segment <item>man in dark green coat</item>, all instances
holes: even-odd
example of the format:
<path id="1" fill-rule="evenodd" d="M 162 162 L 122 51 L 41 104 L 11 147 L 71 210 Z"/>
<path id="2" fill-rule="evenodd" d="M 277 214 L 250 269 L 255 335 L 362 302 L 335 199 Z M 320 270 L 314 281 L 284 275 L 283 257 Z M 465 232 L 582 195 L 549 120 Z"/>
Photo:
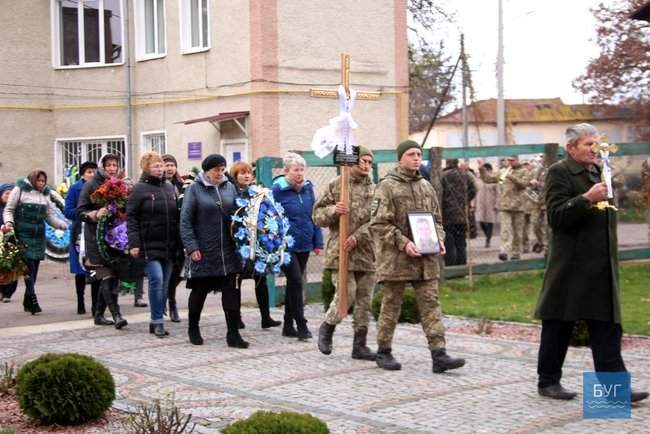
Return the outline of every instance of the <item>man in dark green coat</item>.
<path id="1" fill-rule="evenodd" d="M 592 125 L 582 123 L 567 129 L 567 157 L 550 167 L 546 178 L 545 193 L 548 221 L 551 231 L 550 252 L 543 285 L 535 316 L 543 321 L 538 363 L 538 391 L 540 395 L 556 399 L 572 399 L 576 393 L 563 388 L 560 384 L 563 365 L 575 321 L 586 320 L 595 368 L 596 372 L 620 372 L 626 370 L 621 354 L 621 338 L 622 334 L 619 295 L 616 220 L 616 211 L 612 208 L 598 209 L 596 203 L 608 200 L 607 186 L 601 181 L 600 168 L 597 163 L 597 154 L 592 151 L 592 145 L 598 142 L 599 136 L 597 131 Z M 632 392 L 632 402 L 647 398 L 647 392 Z"/>

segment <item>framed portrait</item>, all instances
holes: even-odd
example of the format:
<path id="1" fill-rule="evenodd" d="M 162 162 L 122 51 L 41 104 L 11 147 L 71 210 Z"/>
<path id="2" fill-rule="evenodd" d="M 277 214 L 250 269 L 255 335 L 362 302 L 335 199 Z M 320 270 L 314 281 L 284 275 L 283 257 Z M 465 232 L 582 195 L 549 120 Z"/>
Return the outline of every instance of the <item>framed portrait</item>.
<path id="1" fill-rule="evenodd" d="M 436 254 L 440 253 L 440 242 L 435 227 L 433 215 L 431 212 L 419 211 L 412 211 L 407 213 L 412 239 L 420 253 L 424 255 L 431 254 Z"/>

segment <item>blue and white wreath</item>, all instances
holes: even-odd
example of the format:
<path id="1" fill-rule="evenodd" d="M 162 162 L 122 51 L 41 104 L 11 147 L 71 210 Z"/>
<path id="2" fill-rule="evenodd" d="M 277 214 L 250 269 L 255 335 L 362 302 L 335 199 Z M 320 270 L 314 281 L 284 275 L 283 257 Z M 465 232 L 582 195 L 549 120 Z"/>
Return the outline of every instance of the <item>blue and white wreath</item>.
<path id="1" fill-rule="evenodd" d="M 274 200 L 270 189 L 254 185 L 247 188 L 241 197 L 236 198 L 237 210 L 233 216 L 231 230 L 240 255 L 244 259 L 252 262 L 255 272 L 259 274 L 264 274 L 268 272 L 279 273 L 281 266 L 289 264 L 292 256 L 285 250 L 292 247 L 294 243 L 293 237 L 288 235 L 289 227 L 289 220 L 285 215 L 283 207 Z"/>

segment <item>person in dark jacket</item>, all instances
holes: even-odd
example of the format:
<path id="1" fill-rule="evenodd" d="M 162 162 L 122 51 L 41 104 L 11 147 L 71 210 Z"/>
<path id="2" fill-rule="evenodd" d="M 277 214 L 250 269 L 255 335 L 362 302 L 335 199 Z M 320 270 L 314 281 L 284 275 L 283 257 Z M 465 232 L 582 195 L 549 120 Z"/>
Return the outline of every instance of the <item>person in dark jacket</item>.
<path id="1" fill-rule="evenodd" d="M 466 244 L 467 232 L 470 221 L 469 209 L 470 203 L 476 195 L 476 187 L 472 178 L 466 171 L 460 169 L 458 159 L 449 159 L 441 177 L 442 189 L 442 201 L 441 208 L 443 220 L 443 225 L 446 236 L 445 243 L 447 253 L 444 257 L 445 265 L 449 266 L 466 264 L 467 260 L 466 253 Z"/>
<path id="2" fill-rule="evenodd" d="M 301 340 L 310 339 L 312 335 L 307 326 L 307 321 L 304 316 L 303 286 L 302 281 L 311 250 L 320 255 L 324 245 L 321 228 L 314 223 L 312 217 L 313 208 L 316 201 L 313 185 L 310 181 L 305 179 L 305 160 L 299 155 L 295 153 L 289 153 L 283 157 L 284 175 L 273 187 L 272 191 L 275 201 L 281 204 L 290 223 L 289 235 L 293 236 L 295 244 L 288 250 L 291 254 L 291 262 L 282 268 L 287 279 L 285 298 L 285 309 L 283 330 L 282 335 L 288 337 L 297 337 Z M 297 330 L 292 326 L 295 319 Z"/>
<path id="3" fill-rule="evenodd" d="M 248 348 L 249 344 L 240 335 L 238 326 L 240 315 L 240 295 L 236 283 L 237 274 L 241 271 L 241 260 L 230 234 L 231 217 L 235 210 L 236 187 L 225 178 L 226 159 L 218 154 L 212 154 L 203 159 L 201 171 L 185 193 L 181 211 L 181 238 L 186 252 L 189 256 L 187 275 L 187 287 L 191 289 L 188 302 L 188 335 L 191 343 L 195 345 L 203 344 L 199 326 L 200 317 L 207 295 L 211 291 L 222 290 L 222 304 L 227 325 L 227 345 L 236 348 Z"/>
<path id="4" fill-rule="evenodd" d="M 84 223 L 83 235 L 84 247 L 82 260 L 85 267 L 93 274 L 93 278 L 100 281 L 100 288 L 93 322 L 97 325 L 114 325 L 116 329 L 121 329 L 129 323 L 122 317 L 118 301 L 118 293 L 119 283 L 114 273 L 101 257 L 97 237 L 97 227 L 99 219 L 109 214 L 108 209 L 93 202 L 91 196 L 107 179 L 118 176 L 119 170 L 119 158 L 113 154 L 106 154 L 101 157 L 94 177 L 85 183 L 81 191 L 77 205 L 77 220 Z M 113 316 L 113 321 L 107 320 L 104 315 L 107 306 Z"/>
<path id="5" fill-rule="evenodd" d="M 19 178 L 14 188 L 11 192 L 3 212 L 4 225 L 15 228 L 16 238 L 26 245 L 25 256 L 28 273 L 25 277 L 25 296 L 23 302 L 24 310 L 33 315 L 42 311 L 37 299 L 35 288 L 40 262 L 45 256 L 45 220 L 53 227 L 63 230 L 67 229 L 67 223 L 59 219 L 55 213 L 55 205 L 52 201 L 50 194 L 50 189 L 47 185 L 47 173 L 42 170 L 34 170 L 25 178 Z"/>
<path id="6" fill-rule="evenodd" d="M 150 332 L 161 338 L 169 334 L 164 327 L 163 311 L 165 306 L 167 289 L 177 250 L 178 217 L 177 196 L 174 187 L 164 178 L 164 169 L 162 157 L 156 152 L 146 152 L 141 157 L 140 166 L 143 172 L 141 178 L 130 193 L 127 204 L 127 225 L 129 253 L 135 258 L 145 258 L 145 270 L 149 284 L 148 296 L 150 309 Z"/>
<path id="7" fill-rule="evenodd" d="M 169 314 L 171 322 L 180 322 L 181 320 L 178 311 L 176 300 L 176 289 L 181 281 L 181 273 L 184 261 L 184 255 L 182 245 L 179 241 L 172 271 L 167 289 L 167 300 L 169 308 Z M 184 187 L 184 182 L 178 171 L 177 159 L 172 155 L 166 154 L 162 156 L 164 164 L 165 177 L 173 186 L 178 197 L 183 193 Z M 180 199 L 177 203 L 180 211 Z"/>
<path id="8" fill-rule="evenodd" d="M 7 203 L 12 190 L 16 186 L 12 183 L 5 183 L 0 185 L 0 227 L 4 226 L 4 222 L 3 215 L 4 209 Z M 17 288 L 18 280 L 14 281 L 14 282 L 2 285 L 0 285 L 0 301 L 6 303 L 10 303 L 11 299 Z"/>
<path id="9" fill-rule="evenodd" d="M 241 294 L 242 280 L 252 278 L 255 283 L 255 293 L 257 302 L 261 317 L 261 327 L 265 329 L 281 325 L 281 322 L 273 319 L 270 315 L 270 310 L 268 289 L 265 274 L 256 273 L 253 268 L 253 264 L 249 261 L 244 268 L 244 271 L 238 275 L 237 284 Z M 244 195 L 246 190 L 253 182 L 253 168 L 248 162 L 239 161 L 232 164 L 229 172 L 238 190 L 238 195 Z M 239 327 L 244 328 L 245 326 L 240 317 Z"/>
<path id="10" fill-rule="evenodd" d="M 69 246 L 69 262 L 70 272 L 75 275 L 75 284 L 77 299 L 77 314 L 82 315 L 86 313 L 84 298 L 86 280 L 90 274 L 80 265 L 77 249 L 78 246 L 76 242 L 81 230 L 81 223 L 76 221 L 76 209 L 78 200 L 84 183 L 93 178 L 97 168 L 97 163 L 88 161 L 81 164 L 79 172 L 81 178 L 70 187 L 65 198 L 65 206 L 63 212 L 66 218 L 72 221 L 71 238 Z M 99 288 L 99 282 L 94 280 L 91 284 L 91 310 L 94 316 Z"/>
<path id="11" fill-rule="evenodd" d="M 592 145 L 599 141 L 598 131 L 591 124 L 579 124 L 567 129 L 567 158 L 551 166 L 546 177 L 545 196 L 548 222 L 552 232 L 548 262 L 535 316 L 542 320 L 542 326 L 538 362 L 538 394 L 555 399 L 573 399 L 577 394 L 564 388 L 560 384 L 562 369 L 575 321 L 585 319 L 596 372 L 619 372 L 627 371 L 621 355 L 621 339 L 622 335 L 619 292 L 616 219 L 616 212 L 610 208 L 598 209 L 596 203 L 609 200 L 605 182 L 601 182 L 601 174 Z M 631 402 L 648 398 L 648 392 L 632 392 Z"/>

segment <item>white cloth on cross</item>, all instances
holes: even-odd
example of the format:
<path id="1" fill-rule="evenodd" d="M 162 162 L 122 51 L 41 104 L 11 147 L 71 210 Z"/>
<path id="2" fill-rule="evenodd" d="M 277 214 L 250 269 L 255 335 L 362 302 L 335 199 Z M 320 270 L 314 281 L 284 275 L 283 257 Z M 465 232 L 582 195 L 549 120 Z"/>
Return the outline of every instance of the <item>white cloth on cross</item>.
<path id="1" fill-rule="evenodd" d="M 612 175 L 612 169 L 610 157 L 609 146 L 604 149 L 600 149 L 600 153 L 603 164 L 602 168 L 603 178 L 606 184 L 608 193 L 608 198 L 613 200 L 614 194 L 613 196 Z"/>
<path id="2" fill-rule="evenodd" d="M 323 158 L 329 154 L 336 148 L 340 151 L 349 155 L 353 154 L 353 146 L 356 146 L 356 142 L 353 132 L 358 126 L 352 117 L 351 113 L 356 97 L 356 91 L 350 89 L 350 95 L 349 99 L 342 84 L 338 89 L 339 109 L 339 115 L 329 120 L 329 125 L 318 129 L 314 134 L 311 145 L 312 149 L 319 158 Z"/>

